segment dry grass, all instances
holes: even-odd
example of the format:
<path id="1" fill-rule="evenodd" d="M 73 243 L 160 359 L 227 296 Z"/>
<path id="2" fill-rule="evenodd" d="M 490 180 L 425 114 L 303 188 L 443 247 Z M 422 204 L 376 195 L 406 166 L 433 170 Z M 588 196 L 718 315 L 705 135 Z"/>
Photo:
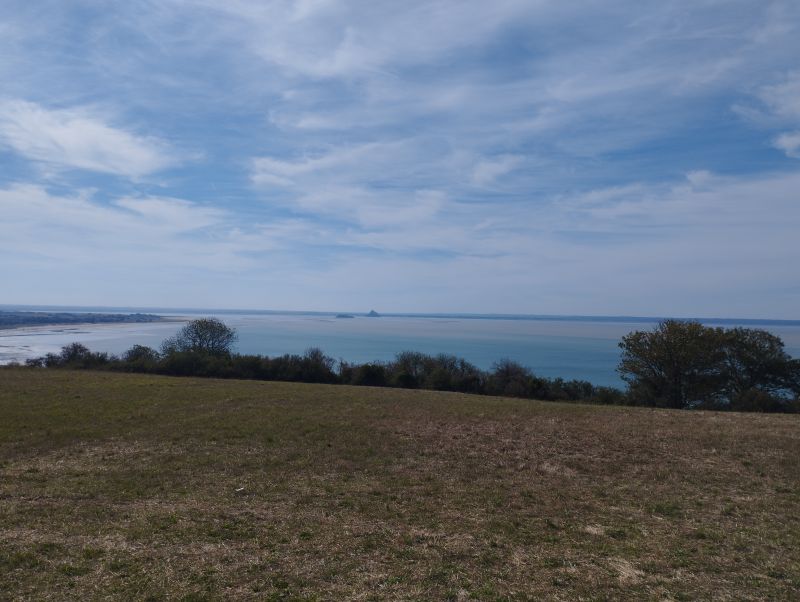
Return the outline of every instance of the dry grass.
<path id="1" fill-rule="evenodd" d="M 339 600 L 344 599 L 561 600 L 763 600 L 800 599 L 800 417 L 680 412 L 557 404 L 441 393 L 310 385 L 164 378 L 138 375 L 0 369 L 0 599 Z"/>

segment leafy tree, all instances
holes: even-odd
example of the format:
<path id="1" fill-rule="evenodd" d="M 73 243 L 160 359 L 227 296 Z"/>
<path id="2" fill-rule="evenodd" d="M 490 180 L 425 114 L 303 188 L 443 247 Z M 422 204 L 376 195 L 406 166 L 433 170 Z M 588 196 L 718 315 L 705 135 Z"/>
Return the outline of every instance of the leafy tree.
<path id="1" fill-rule="evenodd" d="M 494 363 L 492 372 L 489 377 L 489 390 L 491 394 L 519 397 L 544 397 L 536 394 L 543 389 L 544 381 L 535 376 L 529 369 L 516 362 L 506 358 Z"/>
<path id="2" fill-rule="evenodd" d="M 111 357 L 106 353 L 92 352 L 85 346 L 76 342 L 62 347 L 61 351 L 53 365 L 66 367 L 92 369 L 101 367 L 116 359 Z M 50 353 L 46 357 L 50 358 Z"/>
<path id="3" fill-rule="evenodd" d="M 169 355 L 179 352 L 190 352 L 215 356 L 225 356 L 230 355 L 233 345 L 238 338 L 236 330 L 229 327 L 220 320 L 215 318 L 203 318 L 188 322 L 176 335 L 165 340 L 162 345 L 162 354 Z"/>
<path id="4" fill-rule="evenodd" d="M 725 356 L 723 372 L 726 396 L 730 404 L 749 391 L 759 391 L 770 396 L 776 396 L 794 388 L 800 373 L 797 368 L 798 362 L 792 359 L 784 350 L 783 340 L 767 331 L 756 329 L 734 328 L 726 331 L 724 337 L 724 348 Z M 758 399 L 756 393 L 748 393 L 748 399 Z M 764 405 L 763 397 L 759 404 Z"/>
<path id="5" fill-rule="evenodd" d="M 365 363 L 358 366 L 353 371 L 351 384 L 365 386 L 387 386 L 387 370 L 385 365 L 377 362 L 371 363 Z"/>
<path id="6" fill-rule="evenodd" d="M 136 344 L 123 353 L 120 363 L 115 366 L 114 369 L 138 372 L 153 372 L 157 371 L 159 365 L 160 357 L 159 353 L 150 347 Z"/>
<path id="7" fill-rule="evenodd" d="M 60 356 L 62 363 L 67 364 L 81 363 L 91 356 L 91 351 L 83 344 L 75 342 L 64 346 L 61 349 Z"/>
<path id="8" fill-rule="evenodd" d="M 641 403 L 677 408 L 692 407 L 710 407 L 765 411 L 785 411 L 790 409 L 787 396 L 793 391 L 796 396 L 800 387 L 800 361 L 794 360 L 785 352 L 780 338 L 764 330 L 740 328 L 727 329 L 706 327 L 697 322 L 668 320 L 662 322 L 651 332 L 634 332 L 623 338 L 620 344 L 623 352 L 618 370 L 628 384 L 631 400 Z"/>
<path id="9" fill-rule="evenodd" d="M 717 398 L 721 388 L 723 376 L 722 372 L 725 358 L 722 329 L 708 328 L 697 322 L 673 320 L 666 320 L 659 323 L 653 331 L 637 331 L 623 337 L 619 345 L 623 352 L 618 371 L 630 388 L 631 395 L 640 402 L 664 407 L 681 408 L 712 404 Z"/>
<path id="10" fill-rule="evenodd" d="M 158 352 L 147 346 L 137 344 L 134 345 L 124 353 L 122 357 L 123 361 L 131 363 L 136 362 L 156 362 L 159 358 Z"/>
<path id="11" fill-rule="evenodd" d="M 393 385 L 405 388 L 417 388 L 426 380 L 426 375 L 430 369 L 431 358 L 423 353 L 411 351 L 404 351 L 397 354 L 394 361 L 391 366 L 393 374 L 392 380 Z"/>
<path id="12" fill-rule="evenodd" d="M 301 376 L 299 380 L 304 382 L 327 383 L 331 383 L 336 382 L 337 378 L 334 370 L 335 360 L 327 355 L 319 348 L 315 347 L 311 347 L 305 351 L 301 361 Z"/>

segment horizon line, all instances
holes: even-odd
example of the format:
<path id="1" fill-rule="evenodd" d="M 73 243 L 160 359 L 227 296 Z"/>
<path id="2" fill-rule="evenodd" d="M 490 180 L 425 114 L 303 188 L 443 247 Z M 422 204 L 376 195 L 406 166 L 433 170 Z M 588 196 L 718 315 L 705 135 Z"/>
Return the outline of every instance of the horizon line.
<path id="1" fill-rule="evenodd" d="M 668 319 L 712 323 L 734 323 L 745 324 L 752 323 L 800 325 L 800 319 L 774 318 L 673 316 L 652 316 L 613 314 L 564 314 L 449 312 L 436 311 L 426 312 L 378 312 L 380 317 L 457 318 L 467 319 L 550 320 L 555 321 L 560 320 L 657 322 Z M 233 314 L 311 315 L 335 316 L 339 314 L 348 314 L 357 317 L 365 317 L 372 309 L 363 311 L 254 309 L 215 308 L 150 306 L 56 305 L 28 304 L 12 304 L 0 303 L 0 311 L 10 311 L 6 308 L 25 308 L 29 311 L 71 310 L 80 313 L 86 311 L 104 311 L 113 313 L 148 312 L 226 313 Z"/>

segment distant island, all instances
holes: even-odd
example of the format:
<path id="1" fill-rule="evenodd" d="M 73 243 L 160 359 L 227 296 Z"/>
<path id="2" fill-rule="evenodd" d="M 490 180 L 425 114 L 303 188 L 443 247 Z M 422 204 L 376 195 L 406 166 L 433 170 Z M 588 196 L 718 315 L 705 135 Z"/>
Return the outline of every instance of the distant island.
<path id="1" fill-rule="evenodd" d="M 338 319 L 351 319 L 355 318 L 355 316 L 350 314 L 337 314 L 335 317 Z"/>
<path id="2" fill-rule="evenodd" d="M 375 310 L 371 310 L 367 315 L 367 317 L 381 317 L 379 313 L 378 314 Z"/>
<path id="3" fill-rule="evenodd" d="M 0 311 L 0 329 L 6 329 L 29 326 L 68 325 L 79 324 L 106 324 L 129 323 L 142 323 L 162 321 L 162 316 L 140 313 L 126 314 L 80 313 L 61 312 L 7 311 Z"/>

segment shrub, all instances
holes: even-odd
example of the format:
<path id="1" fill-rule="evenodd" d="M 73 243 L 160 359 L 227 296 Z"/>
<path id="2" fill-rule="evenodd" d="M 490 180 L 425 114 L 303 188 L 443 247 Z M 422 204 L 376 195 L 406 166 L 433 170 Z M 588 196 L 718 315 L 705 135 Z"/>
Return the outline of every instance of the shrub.
<path id="1" fill-rule="evenodd" d="M 365 363 L 355 368 L 352 377 L 351 384 L 355 385 L 370 386 L 386 386 L 388 382 L 386 366 L 380 363 Z"/>

